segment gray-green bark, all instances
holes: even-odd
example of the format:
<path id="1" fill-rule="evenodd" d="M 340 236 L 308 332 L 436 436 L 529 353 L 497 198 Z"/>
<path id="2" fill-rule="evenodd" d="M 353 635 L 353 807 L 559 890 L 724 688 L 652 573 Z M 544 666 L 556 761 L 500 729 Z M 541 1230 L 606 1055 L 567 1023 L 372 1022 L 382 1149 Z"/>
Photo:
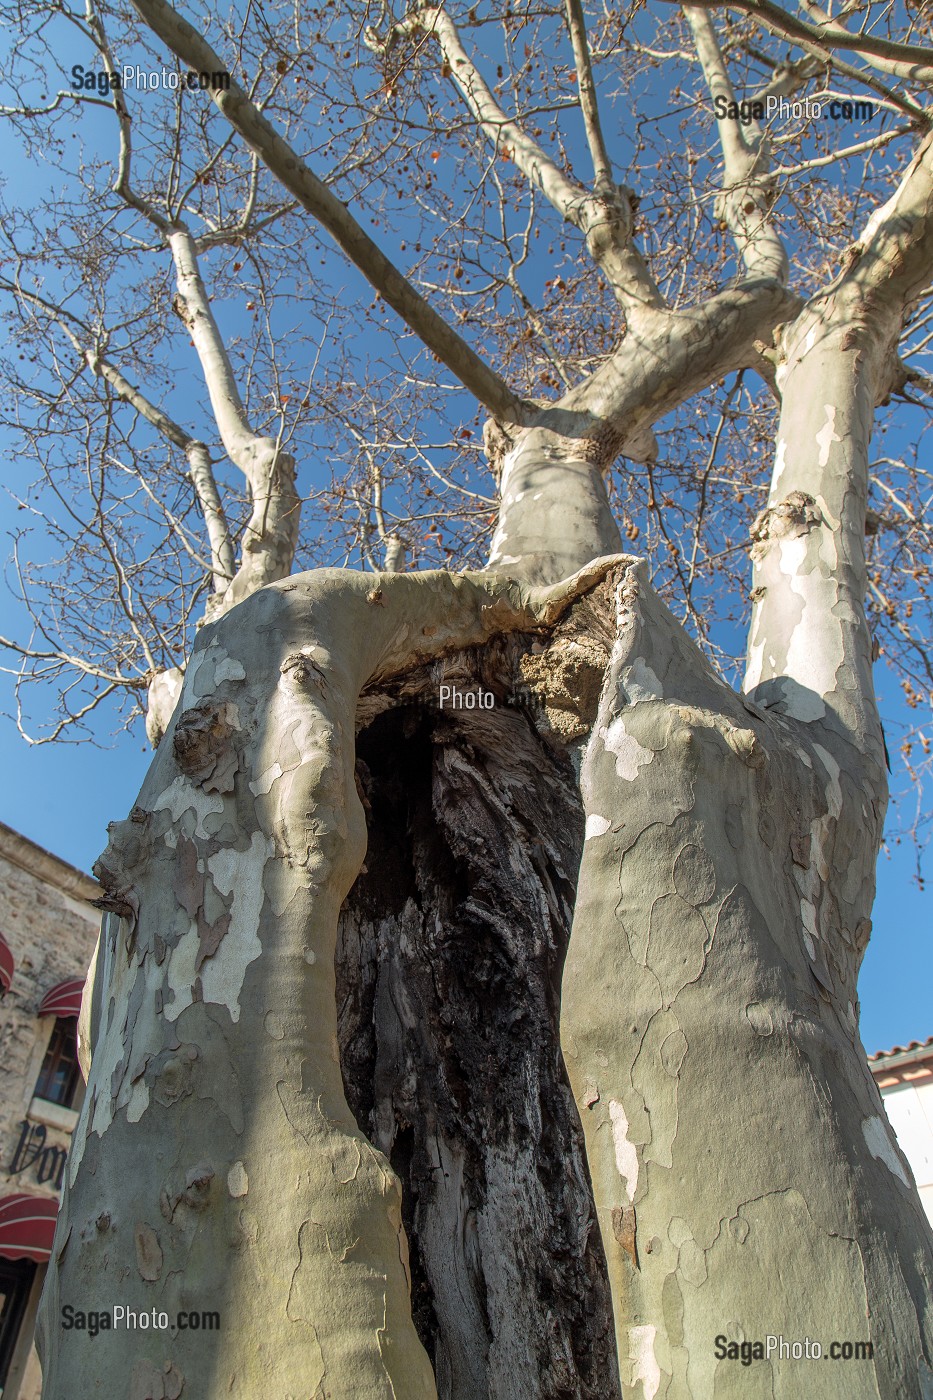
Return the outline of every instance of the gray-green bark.
<path id="1" fill-rule="evenodd" d="M 581 1115 L 615 1306 L 623 1393 L 635 1397 L 776 1396 L 921 1397 L 933 1342 L 931 1235 L 905 1160 L 896 1145 L 858 1037 L 855 979 L 867 938 L 884 804 L 884 769 L 830 731 L 742 700 L 718 680 L 633 566 L 618 583 L 619 638 L 581 773 L 588 829 L 562 994 L 562 1044 Z M 720 1333 L 734 1341 L 780 1334 L 789 1339 L 872 1341 L 875 1360 L 850 1366 L 764 1362 L 746 1369 L 713 1354 Z"/>
<path id="2" fill-rule="evenodd" d="M 803 307 L 783 286 L 788 263 L 771 223 L 765 152 L 722 128 L 726 179 L 720 206 L 748 276 L 697 307 L 666 308 L 633 241 L 633 202 L 622 186 L 584 192 L 530 141 L 515 141 L 515 163 L 583 236 L 625 312 L 627 333 L 600 369 L 549 407 L 521 402 L 418 297 L 235 84 L 217 106 L 303 206 L 319 216 L 408 324 L 499 415 L 503 500 L 489 573 L 474 576 L 320 573 L 265 587 L 200 636 L 182 696 L 130 820 L 115 827 L 102 867 L 111 910 L 90 1004 L 91 1080 L 76 1140 L 42 1315 L 47 1400 L 82 1392 L 146 1397 L 243 1395 L 522 1397 L 612 1395 L 619 1379 L 626 1400 L 840 1395 L 837 1368 L 717 1363 L 714 1337 L 872 1341 L 874 1358 L 845 1370 L 846 1397 L 930 1396 L 932 1244 L 907 1167 L 890 1134 L 858 1040 L 856 974 L 867 937 L 886 789 L 864 611 L 864 520 L 871 418 L 906 311 L 933 270 L 931 139 L 923 142 L 895 197 L 870 222 L 837 281 Z M 620 451 L 651 453 L 651 424 L 725 373 L 757 363 L 778 322 L 788 321 L 776 352 L 783 413 L 769 507 L 756 523 L 748 699 L 723 686 L 620 549 L 603 475 Z M 401 835 L 382 772 L 356 770 L 353 729 L 457 673 L 483 677 L 510 636 L 515 667 L 545 701 L 534 735 L 504 723 L 430 730 L 432 803 L 460 800 L 474 822 L 432 808 Z M 180 293 L 225 445 L 254 487 L 259 561 L 228 589 L 231 604 L 290 568 L 297 500 L 272 440 L 251 437 L 184 230 L 171 230 Z M 58 1330 L 59 1304 L 105 1307 L 117 1300 L 135 1308 L 219 1308 L 227 1324 L 219 1335 L 137 1333 L 131 1347 Z M 441 9 L 425 11 L 478 125 L 495 141 L 502 116 Z M 135 0 L 138 12 L 191 66 L 218 67 L 213 51 L 163 0 Z M 586 1163 L 556 1055 L 557 978 L 574 904 L 560 1003 L 560 1041 L 582 1125 Z M 714 92 L 728 80 L 710 28 L 694 17 L 698 54 Z M 373 832 L 374 871 L 364 871 L 365 798 L 392 830 Z M 493 970 L 462 967 L 468 930 Z M 591 1188 L 606 1259 L 588 1239 Z M 608 1304 L 614 1310 L 618 1379 L 606 1344 Z M 591 110 L 586 130 L 596 165 L 605 164 Z M 586 836 L 575 890 L 576 821 Z M 578 803 L 567 755 L 580 764 Z"/>
<path id="3" fill-rule="evenodd" d="M 363 861 L 366 825 L 354 772 L 353 722 L 359 692 L 441 652 L 505 633 L 548 627 L 606 571 L 600 566 L 559 588 L 531 593 L 512 583 L 438 575 L 369 577 L 328 570 L 265 589 L 201 634 L 187 672 L 182 699 L 129 820 L 115 825 L 99 869 L 111 914 L 98 957 L 90 1015 L 91 1075 L 73 1149 L 40 1330 L 47 1400 L 82 1393 L 253 1396 L 260 1393 L 379 1396 L 435 1394 L 433 1373 L 411 1321 L 407 1252 L 398 1179 L 384 1156 L 366 1140 L 346 1106 L 338 1048 L 334 958 L 339 909 Z M 136 1310 L 219 1309 L 221 1333 L 137 1333 L 131 1340 L 59 1329 L 61 1305 L 102 1310 L 117 1302 Z"/>

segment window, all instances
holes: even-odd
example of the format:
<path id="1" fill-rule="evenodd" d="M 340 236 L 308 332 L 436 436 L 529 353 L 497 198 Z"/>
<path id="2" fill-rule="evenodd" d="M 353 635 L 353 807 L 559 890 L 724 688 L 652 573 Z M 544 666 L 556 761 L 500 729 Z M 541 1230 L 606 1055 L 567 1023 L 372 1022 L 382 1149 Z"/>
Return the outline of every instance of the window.
<path id="1" fill-rule="evenodd" d="M 36 1264 L 27 1260 L 13 1261 L 0 1257 L 0 1393 L 6 1381 L 36 1270 Z"/>
<path id="2" fill-rule="evenodd" d="M 77 1020 L 73 1017 L 58 1017 L 56 1021 L 35 1089 L 35 1096 L 66 1108 L 72 1107 L 79 1087 L 82 1082 L 77 1056 Z"/>

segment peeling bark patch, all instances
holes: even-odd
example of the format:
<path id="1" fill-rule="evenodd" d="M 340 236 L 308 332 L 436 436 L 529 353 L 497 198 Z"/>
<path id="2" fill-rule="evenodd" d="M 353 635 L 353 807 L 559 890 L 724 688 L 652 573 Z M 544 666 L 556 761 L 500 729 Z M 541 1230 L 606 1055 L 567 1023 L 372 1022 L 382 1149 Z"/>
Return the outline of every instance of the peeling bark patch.
<path id="1" fill-rule="evenodd" d="M 647 765 L 654 757 L 653 751 L 643 747 L 634 736 L 627 733 L 623 719 L 619 716 L 612 720 L 608 726 L 600 731 L 605 749 L 615 755 L 616 763 L 616 775 L 626 781 L 634 781 L 638 775 L 639 768 Z"/>
<path id="2" fill-rule="evenodd" d="M 276 781 L 283 776 L 284 771 L 280 762 L 277 760 L 254 780 L 249 782 L 249 787 L 254 796 L 267 795 Z"/>
<path id="3" fill-rule="evenodd" d="M 772 1017 L 766 1007 L 758 1002 L 752 1002 L 745 1008 L 745 1016 L 755 1033 L 760 1036 L 767 1037 L 773 1034 L 774 1029 Z"/>
<path id="4" fill-rule="evenodd" d="M 208 834 L 203 825 L 205 818 L 213 814 L 221 814 L 224 810 L 224 798 L 219 795 L 210 795 L 195 788 L 184 775 L 179 775 L 153 802 L 153 811 L 167 810 L 171 813 L 173 824 L 178 824 L 183 814 L 190 810 L 194 810 L 196 821 L 194 834 L 207 838 Z"/>
<path id="5" fill-rule="evenodd" d="M 225 657 L 216 665 L 214 679 L 216 684 L 229 680 L 241 680 L 246 678 L 246 670 L 241 662 L 230 657 Z"/>
<path id="6" fill-rule="evenodd" d="M 195 964 L 195 971 L 199 973 L 205 961 L 215 955 L 229 928 L 230 922 L 230 911 L 222 907 L 221 912 L 214 917 L 213 921 L 209 921 L 205 910 L 199 911 L 197 920 L 199 944 Z M 211 886 L 206 893 L 214 893 L 215 901 L 219 898 Z"/>
<path id="7" fill-rule="evenodd" d="M 668 1236 L 670 1241 L 678 1251 L 678 1270 L 683 1279 L 695 1287 L 699 1287 L 707 1281 L 708 1271 L 705 1252 L 698 1244 L 685 1220 L 680 1217 L 673 1217 L 668 1228 Z"/>
<path id="8" fill-rule="evenodd" d="M 709 930 L 702 916 L 692 905 L 676 894 L 659 896 L 651 906 L 646 963 L 658 979 L 665 1005 L 670 1006 L 684 987 L 698 978 L 703 971 L 710 940 Z"/>
<path id="9" fill-rule="evenodd" d="M 829 777 L 829 782 L 826 792 L 830 816 L 838 820 L 842 810 L 842 789 L 839 781 L 841 770 L 834 757 L 822 745 L 814 744 L 814 749 Z"/>
<path id="10" fill-rule="evenodd" d="M 654 1400 L 660 1386 L 661 1374 L 654 1350 L 656 1327 L 652 1325 L 631 1327 L 629 1334 L 629 1357 L 632 1363 L 631 1384 L 633 1388 L 640 1382 L 643 1388 L 643 1400 Z"/>
<path id="11" fill-rule="evenodd" d="M 191 1046 L 192 1053 L 184 1055 L 172 1055 L 165 1061 L 155 1081 L 153 1095 L 157 1102 L 168 1108 L 192 1092 L 192 1082 L 193 1062 L 197 1052 Z"/>
<path id="12" fill-rule="evenodd" d="M 237 715 L 236 707 L 228 704 L 215 705 L 204 704 L 183 712 L 178 721 L 172 741 L 174 756 L 181 771 L 208 791 L 231 793 L 234 787 L 234 774 L 238 765 L 238 756 L 233 744 Z"/>
<path id="13" fill-rule="evenodd" d="M 811 833 L 795 833 L 790 836 L 790 846 L 793 863 L 804 869 L 809 868 L 811 859 Z"/>
<path id="14" fill-rule="evenodd" d="M 762 768 L 767 762 L 767 753 L 753 730 L 725 722 L 717 722 L 714 727 L 721 732 L 728 746 L 747 767 L 754 769 Z"/>
<path id="15" fill-rule="evenodd" d="M 208 1207 L 210 1195 L 210 1184 L 215 1174 L 213 1168 L 207 1163 L 202 1162 L 187 1172 L 185 1180 L 185 1188 L 181 1198 L 190 1208 L 196 1211 L 202 1211 Z"/>
<path id="16" fill-rule="evenodd" d="M 828 465 L 832 444 L 843 441 L 835 432 L 836 406 L 832 404 L 824 404 L 826 419 L 823 427 L 816 435 L 815 440 L 820 449 L 819 466 L 822 468 Z"/>
<path id="17" fill-rule="evenodd" d="M 891 1130 L 879 1115 L 863 1119 L 862 1131 L 866 1144 L 872 1156 L 882 1161 L 889 1169 L 909 1189 L 910 1183 L 891 1140 Z"/>
<path id="18" fill-rule="evenodd" d="M 149 1106 L 150 1095 L 148 1086 L 143 1082 L 135 1083 L 127 1108 L 127 1121 L 131 1123 L 139 1122 Z"/>
<path id="19" fill-rule="evenodd" d="M 609 820 L 597 814 L 591 814 L 586 818 L 585 840 L 589 840 L 604 835 L 610 828 L 611 824 Z"/>
<path id="20" fill-rule="evenodd" d="M 639 1166 L 637 1148 L 628 1138 L 629 1123 L 623 1105 L 614 1099 L 609 1102 L 609 1108 L 615 1152 L 616 1166 L 625 1184 L 630 1203 L 634 1200 L 638 1182 Z"/>
<path id="21" fill-rule="evenodd" d="M 786 659 L 786 669 L 795 679 L 784 683 L 785 713 L 807 722 L 823 718 L 826 708 L 822 697 L 836 691 L 839 671 L 845 658 L 843 638 L 838 629 L 822 636 L 822 645 L 818 648 L 812 643 L 819 621 L 832 612 L 839 599 L 839 585 L 835 578 L 824 575 L 819 568 L 811 566 L 807 569 L 807 545 L 804 539 L 781 541 L 781 571 L 791 579 L 791 592 L 802 600 L 801 615 L 791 633 Z"/>
<path id="22" fill-rule="evenodd" d="M 679 1028 L 668 1034 L 661 1045 L 660 1058 L 666 1074 L 673 1079 L 677 1078 L 682 1067 L 688 1048 L 687 1039 Z"/>
<path id="23" fill-rule="evenodd" d="M 137 1267 L 139 1273 L 144 1280 L 154 1282 L 160 1278 L 163 1264 L 163 1256 L 158 1237 L 154 1229 L 144 1222 L 136 1222 L 134 1230 L 134 1239 Z"/>
<path id="24" fill-rule="evenodd" d="M 209 879 L 205 879 L 205 906 L 172 951 L 166 977 L 174 999 L 165 1003 L 164 1016 L 173 1022 L 196 1000 L 227 1006 L 234 1023 L 240 1019 L 239 997 L 247 967 L 261 955 L 262 947 L 257 931 L 264 897 L 263 873 L 267 859 L 273 855 L 273 843 L 260 832 L 253 832 L 249 849 L 222 848 L 207 859 Z"/>
<path id="25" fill-rule="evenodd" d="M 273 843 L 260 832 L 253 832 L 249 850 L 224 849 L 209 857 L 208 866 L 218 891 L 223 895 L 232 897 L 229 928 L 218 950 L 205 964 L 201 972 L 205 1000 L 227 1006 L 234 1021 L 238 1021 L 240 1012 L 238 1000 L 248 965 L 261 955 L 262 946 L 256 931 L 264 899 L 263 876 L 266 862 L 274 853 Z"/>
<path id="26" fill-rule="evenodd" d="M 215 638 L 204 651 L 196 649 L 191 658 L 184 677 L 184 699 L 190 708 L 195 708 L 193 703 L 212 693 L 220 683 L 246 679 L 246 669 L 243 663 L 227 654 Z"/>
<path id="27" fill-rule="evenodd" d="M 653 670 L 641 657 L 637 657 L 625 679 L 625 688 L 628 698 L 628 703 L 632 705 L 663 698 L 663 688 L 660 680 Z"/>
<path id="28" fill-rule="evenodd" d="M 249 1186 L 248 1176 L 243 1162 L 238 1160 L 230 1168 L 227 1175 L 227 1186 L 229 1194 L 235 1198 L 241 1198 L 247 1195 Z"/>
<path id="29" fill-rule="evenodd" d="M 713 864 L 706 852 L 693 843 L 687 843 L 680 851 L 673 866 L 673 879 L 675 890 L 681 897 L 694 906 L 705 904 L 713 898 L 716 886 L 716 876 Z"/>
<path id="30" fill-rule="evenodd" d="M 613 1207 L 611 1214 L 611 1224 L 614 1237 L 629 1257 L 634 1268 L 639 1268 L 636 1241 L 636 1216 L 634 1206 L 629 1205 L 622 1207 Z"/>
<path id="31" fill-rule="evenodd" d="M 748 1221 L 740 1215 L 730 1220 L 729 1225 L 730 1234 L 735 1241 L 739 1244 L 744 1244 L 748 1238 L 750 1231 L 750 1227 Z"/>
<path id="32" fill-rule="evenodd" d="M 177 838 L 176 851 L 176 865 L 173 883 L 173 891 L 177 901 L 191 920 L 195 917 L 203 902 L 204 880 L 203 872 L 199 868 L 198 850 L 195 842 L 182 835 Z"/>
<path id="33" fill-rule="evenodd" d="M 795 490 L 781 501 L 764 509 L 754 520 L 750 533 L 753 541 L 752 560 L 758 564 L 766 553 L 771 542 L 804 536 L 822 521 L 822 515 L 814 497 L 803 491 Z"/>
<path id="34" fill-rule="evenodd" d="M 173 1363 L 167 1361 L 161 1369 L 147 1359 L 135 1363 L 130 1382 L 129 1400 L 179 1400 L 183 1393 L 185 1382 L 184 1376 Z"/>

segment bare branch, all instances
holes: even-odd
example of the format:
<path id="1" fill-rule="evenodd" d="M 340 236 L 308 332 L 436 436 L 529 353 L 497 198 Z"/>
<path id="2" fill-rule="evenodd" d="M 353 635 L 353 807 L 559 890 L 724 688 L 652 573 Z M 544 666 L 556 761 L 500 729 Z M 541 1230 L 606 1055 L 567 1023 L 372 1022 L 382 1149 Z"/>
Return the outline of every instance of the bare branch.
<path id="1" fill-rule="evenodd" d="M 820 44 L 800 40 L 798 46 L 806 52 L 806 58 L 783 64 L 775 71 L 770 81 L 756 91 L 749 100 L 766 102 L 768 95 L 787 96 L 801 88 L 812 79 L 830 70 L 849 81 L 863 86 L 877 95 L 883 105 L 908 116 L 914 123 L 925 126 L 930 124 L 931 113 L 908 95 L 897 91 L 877 77 L 875 73 L 847 62 Z M 742 46 L 746 53 L 764 63 L 772 61 L 747 43 Z"/>
<path id="2" fill-rule="evenodd" d="M 518 122 L 508 117 L 463 46 L 457 27 L 442 6 L 415 11 L 391 32 L 389 44 L 400 34 L 423 31 L 436 37 L 449 73 L 494 151 L 508 157 L 566 221 L 583 232 L 590 255 L 603 272 L 613 292 L 630 319 L 663 307 L 664 301 L 645 262 L 633 243 L 633 225 L 636 202 L 631 191 L 612 181 L 606 153 L 595 157 L 604 176 L 593 195 L 576 180 L 567 176 Z M 375 47 L 379 42 L 370 30 L 368 43 Z M 599 131 L 598 126 L 587 131 L 592 135 Z M 594 95 L 591 110 L 596 115 Z"/>
<path id="3" fill-rule="evenodd" d="M 788 273 L 788 261 L 785 249 L 770 220 L 770 211 L 773 199 L 773 180 L 769 172 L 769 155 L 767 141 L 757 123 L 751 122 L 746 133 L 740 121 L 729 113 L 735 109 L 735 94 L 722 55 L 714 25 L 706 12 L 693 5 L 684 5 L 684 11 L 693 34 L 697 52 L 715 108 L 717 98 L 725 100 L 726 114 L 716 118 L 724 160 L 724 187 L 715 210 L 730 229 L 748 273 L 784 283 Z"/>
<path id="4" fill-rule="evenodd" d="M 521 421 L 525 410 L 520 400 L 412 286 L 341 203 L 284 140 L 234 79 L 227 90 L 210 93 L 223 115 L 302 206 L 321 223 L 387 303 L 490 412 L 508 421 Z M 164 0 L 133 0 L 133 6 L 144 22 L 191 68 L 206 71 L 220 71 L 224 65 L 214 49 Z"/>
<path id="5" fill-rule="evenodd" d="M 918 45 L 901 44 L 868 34 L 853 35 L 834 21 L 827 25 L 813 26 L 789 14 L 771 0 L 685 0 L 691 7 L 705 9 L 726 7 L 746 12 L 772 33 L 791 40 L 817 43 L 828 49 L 839 48 L 853 51 L 866 59 L 885 59 L 905 66 L 901 76 L 907 76 L 916 81 L 929 82 L 933 76 L 933 51 Z"/>
<path id="6" fill-rule="evenodd" d="M 295 466 L 293 457 L 282 449 L 280 440 L 257 434 L 249 422 L 223 338 L 218 327 L 200 271 L 195 241 L 186 229 L 176 226 L 166 237 L 175 263 L 178 297 L 175 307 L 189 332 L 199 358 L 218 430 L 230 460 L 241 470 L 249 485 L 254 510 L 244 538 L 241 567 L 222 598 L 223 609 L 232 606 L 257 588 L 286 576 L 291 571 L 297 539 L 300 504 L 294 485 Z M 208 456 L 196 453 L 192 468 L 203 481 L 211 470 Z M 211 503 L 210 511 L 215 521 L 219 498 Z M 215 600 L 210 616 L 217 615 L 222 602 Z"/>
<path id="7" fill-rule="evenodd" d="M 113 108 L 117 116 L 120 138 L 120 152 L 117 173 L 113 188 L 125 203 L 143 216 L 156 228 L 163 232 L 167 227 L 167 222 L 151 202 L 141 198 L 132 187 L 131 178 L 133 150 L 132 141 L 132 121 L 120 77 L 103 23 L 93 0 L 86 0 L 86 17 L 87 28 L 102 58 L 104 69 L 111 81 Z"/>
<path id="8" fill-rule="evenodd" d="M 41 307 L 60 327 L 91 373 L 107 382 L 119 400 L 129 405 L 157 431 L 163 439 L 184 451 L 189 465 L 191 480 L 203 514 L 211 549 L 214 592 L 222 594 L 233 576 L 235 566 L 233 542 L 217 488 L 208 448 L 184 429 L 167 413 L 127 379 L 121 370 L 101 352 L 96 343 L 92 348 L 82 344 L 74 328 L 80 329 L 86 340 L 100 341 L 78 318 L 39 295 L 7 280 L 0 280 L 0 287 L 34 306 Z"/>
<path id="9" fill-rule="evenodd" d="M 803 7 L 818 21 L 819 31 L 833 35 L 839 47 L 839 37 L 856 40 L 852 47 L 858 56 L 878 70 L 899 78 L 928 85 L 933 83 L 933 51 L 910 45 L 896 45 L 867 33 L 854 35 L 838 20 L 810 0 L 801 0 Z M 914 57 L 906 58 L 897 58 L 897 50 Z"/>
<path id="10" fill-rule="evenodd" d="M 599 114 L 595 85 L 586 32 L 584 12 L 581 0 L 565 0 L 566 17 L 575 60 L 580 106 L 594 170 L 594 183 L 597 192 L 611 191 L 613 185 L 611 164 L 604 140 Z"/>

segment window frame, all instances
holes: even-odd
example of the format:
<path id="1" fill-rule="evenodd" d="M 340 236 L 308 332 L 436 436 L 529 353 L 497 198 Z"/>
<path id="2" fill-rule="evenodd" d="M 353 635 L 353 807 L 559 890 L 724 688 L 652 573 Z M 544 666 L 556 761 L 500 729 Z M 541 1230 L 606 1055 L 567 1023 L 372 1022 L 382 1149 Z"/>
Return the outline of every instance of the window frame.
<path id="1" fill-rule="evenodd" d="M 56 1017 L 52 1032 L 47 1045 L 34 1090 L 34 1097 L 66 1109 L 72 1108 L 80 1087 L 83 1083 L 77 1053 L 77 1023 L 75 1017 Z M 60 1085 L 56 1090 L 56 1081 L 61 1075 L 63 1067 L 65 1072 Z"/>

